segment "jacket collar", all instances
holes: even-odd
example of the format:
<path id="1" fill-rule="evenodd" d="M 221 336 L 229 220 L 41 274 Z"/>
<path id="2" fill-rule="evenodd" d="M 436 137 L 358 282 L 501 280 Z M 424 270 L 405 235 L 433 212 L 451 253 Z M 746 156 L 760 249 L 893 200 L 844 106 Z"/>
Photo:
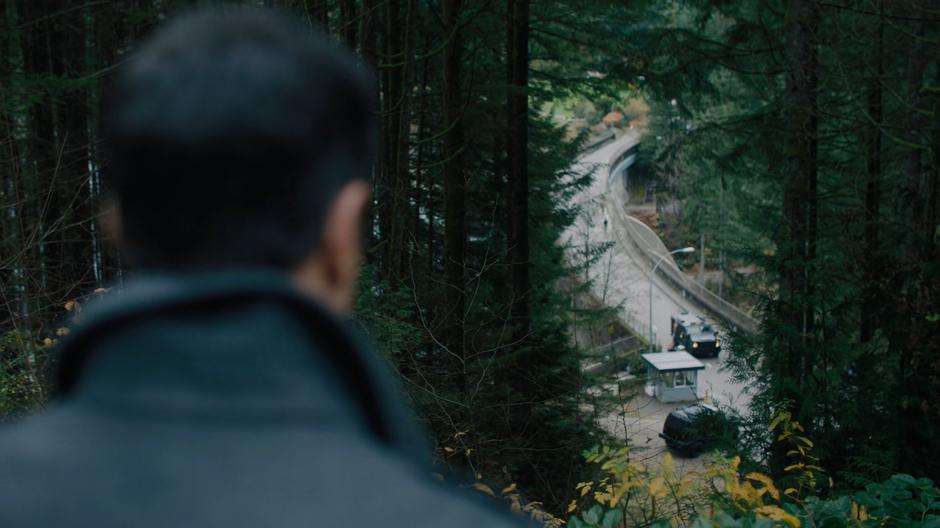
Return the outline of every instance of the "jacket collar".
<path id="1" fill-rule="evenodd" d="M 380 363 L 348 321 L 342 321 L 319 303 L 298 291 L 285 273 L 266 270 L 238 270 L 232 271 L 182 275 L 158 274 L 136 276 L 84 312 L 82 320 L 60 346 L 54 381 L 56 395 L 61 399 L 74 395 L 99 350 L 116 335 L 149 320 L 164 318 L 171 320 L 178 314 L 193 310 L 209 310 L 240 305 L 248 306 L 271 303 L 285 310 L 300 324 L 295 326 L 306 330 L 306 342 L 299 345 L 330 366 L 345 400 L 358 412 L 367 431 L 381 444 L 408 452 L 410 458 L 424 461 L 424 439 L 401 402 L 401 391 L 388 375 L 387 366 Z"/>

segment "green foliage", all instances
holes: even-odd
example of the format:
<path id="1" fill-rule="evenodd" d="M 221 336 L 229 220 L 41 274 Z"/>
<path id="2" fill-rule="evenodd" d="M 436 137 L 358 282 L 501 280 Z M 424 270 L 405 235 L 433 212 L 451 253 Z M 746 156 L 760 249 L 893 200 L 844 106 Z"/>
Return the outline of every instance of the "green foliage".
<path id="1" fill-rule="evenodd" d="M 763 322 L 760 336 L 733 335 L 729 363 L 738 381 L 752 385 L 754 425 L 767 426 L 780 399 L 793 399 L 793 413 L 817 444 L 816 455 L 841 486 L 856 487 L 881 481 L 898 471 L 940 479 L 940 467 L 932 453 L 940 441 L 940 392 L 937 388 L 940 333 L 932 322 L 940 299 L 936 207 L 938 164 L 936 142 L 939 27 L 926 2 L 894 3 L 869 0 L 847 10 L 810 2 L 653 2 L 639 18 L 649 23 L 625 29 L 632 34 L 622 54 L 649 58 L 641 72 L 634 71 L 625 58 L 617 74 L 625 81 L 642 74 L 653 117 L 644 152 L 652 153 L 663 219 L 676 247 L 695 242 L 705 234 L 707 267 L 724 270 L 724 296 L 748 308 Z M 812 166 L 811 185 L 799 186 L 800 198 L 787 203 L 789 183 L 798 182 L 793 166 L 796 151 L 785 149 L 786 133 L 801 109 L 787 99 L 798 66 L 787 62 L 801 41 L 787 25 L 802 18 L 793 9 L 804 4 L 818 17 L 813 65 L 815 109 L 813 135 Z M 800 247 L 793 247 L 790 226 L 802 222 L 811 227 Z M 772 442 L 766 442 L 775 461 L 772 473 L 782 477 L 784 452 Z M 784 280 L 798 265 L 802 271 L 799 289 Z M 786 204 L 807 205 L 807 215 L 793 215 Z"/>
<path id="2" fill-rule="evenodd" d="M 530 332 L 523 340 L 514 339 L 510 322 L 511 278 L 508 243 L 506 81 L 505 30 L 509 21 L 502 3 L 464 2 L 460 17 L 461 84 L 447 87 L 439 52 L 454 36 L 441 31 L 440 6 L 428 2 L 382 4 L 366 11 L 366 3 L 267 1 L 351 45 L 376 71 L 383 157 L 374 170 L 375 209 L 370 212 L 366 260 L 355 308 L 356 319 L 400 375 L 421 416 L 432 431 L 443 461 L 472 473 L 516 480 L 528 498 L 544 499 L 548 509 L 559 510 L 583 464 L 577 454 L 600 435 L 589 416 L 577 410 L 587 384 L 568 331 L 572 321 L 599 317 L 596 309 L 572 309 L 571 297 L 558 286 L 584 263 L 567 263 L 557 239 L 579 213 L 571 198 L 591 177 L 569 171 L 586 137 L 529 112 L 529 205 Z M 44 395 L 35 379 L 41 368 L 32 341 L 59 320 L 58 306 L 120 275 L 120 261 L 107 251 L 95 222 L 107 182 L 99 180 L 98 167 L 106 165 L 96 134 L 102 83 L 146 35 L 192 3 L 185 0 L 144 1 L 131 3 L 101 2 L 59 10 L 59 4 L 9 3 L 2 17 L 11 31 L 3 43 L 0 114 L 6 155 L 0 157 L 0 200 L 9 210 L 0 226 L 7 260 L 0 271 L 0 285 L 10 293 L 11 319 L 0 326 L 10 342 L 4 345 L 1 413 L 39 406 Z M 624 8 L 603 2 L 590 2 L 580 21 L 555 17 L 557 10 L 571 7 L 554 2 L 532 6 L 530 107 L 595 118 L 617 105 L 632 88 L 613 79 L 602 81 L 586 72 L 602 66 L 590 42 L 573 49 L 569 42 L 593 24 L 614 35 L 621 27 L 611 20 Z M 457 91 L 466 184 L 463 283 L 446 283 L 446 202 L 441 173 L 451 155 L 443 139 L 454 125 L 441 105 L 446 87 Z M 459 319 L 465 351 L 459 357 L 447 348 L 451 300 L 457 293 L 467 299 Z M 606 247 L 585 247 L 591 258 L 600 258 Z M 611 58 L 617 52 L 607 46 L 600 53 Z"/>
<path id="3" fill-rule="evenodd" d="M 897 474 L 882 482 L 869 484 L 864 490 L 823 498 L 815 493 L 817 480 L 823 470 L 809 463 L 813 442 L 801 434 L 803 429 L 787 411 L 774 415 L 772 432 L 792 446 L 790 478 L 777 481 L 762 473 L 742 470 L 739 457 L 728 459 L 717 455 L 701 470 L 678 474 L 668 453 L 659 464 L 648 464 L 632 458 L 629 448 L 596 447 L 584 453 L 585 459 L 599 467 L 601 480 L 578 483 L 577 489 L 581 498 L 570 503 L 569 512 L 576 512 L 568 520 L 569 528 L 607 528 L 641 526 L 704 528 L 708 527 L 749 528 L 783 526 L 791 528 L 808 527 L 940 527 L 940 490 L 929 479 Z M 795 480 L 800 488 L 786 487 Z"/>
<path id="4" fill-rule="evenodd" d="M 38 343 L 29 332 L 13 330 L 0 334 L 0 421 L 17 416 L 23 413 L 33 411 L 44 403 L 46 395 L 43 372 L 49 346 L 53 343 L 49 338 L 45 343 Z"/>
<path id="5" fill-rule="evenodd" d="M 387 281 L 379 280 L 373 265 L 366 265 L 360 277 L 359 290 L 354 309 L 355 319 L 395 366 L 403 361 L 402 355 L 415 351 L 421 339 L 422 328 L 412 319 L 414 300 L 408 290 L 392 288 Z"/>

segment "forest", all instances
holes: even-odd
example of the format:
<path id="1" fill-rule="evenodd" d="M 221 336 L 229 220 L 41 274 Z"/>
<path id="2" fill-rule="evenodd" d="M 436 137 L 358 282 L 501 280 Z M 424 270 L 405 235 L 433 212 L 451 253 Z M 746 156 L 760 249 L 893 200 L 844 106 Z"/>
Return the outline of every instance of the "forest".
<path id="1" fill-rule="evenodd" d="M 940 526 L 940 189 L 940 4 L 925 0 L 4 0 L 0 54 L 0 423 L 14 421 L 48 402 L 57 343 L 86 303 L 119 288 L 129 271 L 99 222 L 110 202 L 103 174 L 108 164 L 98 140 L 102 93 L 111 75 L 155 28 L 191 7 L 250 5 L 284 11 L 354 51 L 376 74 L 382 154 L 372 171 L 367 253 L 355 308 L 356 320 L 397 374 L 434 445 L 436 477 L 456 483 L 549 526 Z M 755 320 L 759 330 L 748 333 L 700 307 L 721 329 L 722 355 L 704 370 L 720 370 L 749 402 L 722 408 L 738 425 L 701 467 L 664 449 L 655 452 L 608 422 L 632 420 L 630 401 L 643 397 L 646 369 L 640 355 L 653 345 L 643 297 L 612 302 L 613 278 L 594 271 L 615 266 L 616 239 L 571 236 L 583 225 L 593 233 L 618 232 L 620 209 L 597 213 L 582 200 L 606 169 L 579 170 L 579 159 L 633 133 L 639 138 L 625 205 L 670 248 L 695 247 L 675 260 L 685 276 Z M 585 367 L 614 344 L 635 343 L 601 368 Z M 630 302 L 643 308 L 626 318 Z"/>

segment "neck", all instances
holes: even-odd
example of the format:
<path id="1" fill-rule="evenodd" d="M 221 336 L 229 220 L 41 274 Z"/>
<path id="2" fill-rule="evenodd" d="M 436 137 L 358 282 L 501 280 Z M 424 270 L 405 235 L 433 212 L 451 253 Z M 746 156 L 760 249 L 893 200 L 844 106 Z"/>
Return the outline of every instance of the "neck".
<path id="1" fill-rule="evenodd" d="M 319 258 L 315 256 L 305 260 L 291 272 L 291 277 L 296 287 L 304 294 L 318 301 L 330 309 L 336 314 L 342 316 L 349 316 L 352 310 L 352 295 L 351 288 L 344 287 L 335 280 L 331 280 L 327 265 Z"/>

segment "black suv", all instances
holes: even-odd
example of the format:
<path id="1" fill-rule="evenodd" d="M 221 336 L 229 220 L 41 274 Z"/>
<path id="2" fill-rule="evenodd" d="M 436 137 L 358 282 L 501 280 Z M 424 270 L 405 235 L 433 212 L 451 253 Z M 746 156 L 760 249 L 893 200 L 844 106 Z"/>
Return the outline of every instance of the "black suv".
<path id="1" fill-rule="evenodd" d="M 671 316 L 673 345 L 673 349 L 683 346 L 685 350 L 694 356 L 702 358 L 711 357 L 718 357 L 721 350 L 721 342 L 714 328 L 706 322 L 704 317 L 686 313 L 679 313 Z"/>
<path id="2" fill-rule="evenodd" d="M 723 440 L 732 438 L 736 433 L 734 425 L 726 415 L 713 406 L 700 402 L 688 406 L 673 410 L 667 417 L 664 423 L 663 431 L 659 436 L 664 439 L 667 446 L 680 456 L 695 457 L 705 450 L 716 445 Z"/>

